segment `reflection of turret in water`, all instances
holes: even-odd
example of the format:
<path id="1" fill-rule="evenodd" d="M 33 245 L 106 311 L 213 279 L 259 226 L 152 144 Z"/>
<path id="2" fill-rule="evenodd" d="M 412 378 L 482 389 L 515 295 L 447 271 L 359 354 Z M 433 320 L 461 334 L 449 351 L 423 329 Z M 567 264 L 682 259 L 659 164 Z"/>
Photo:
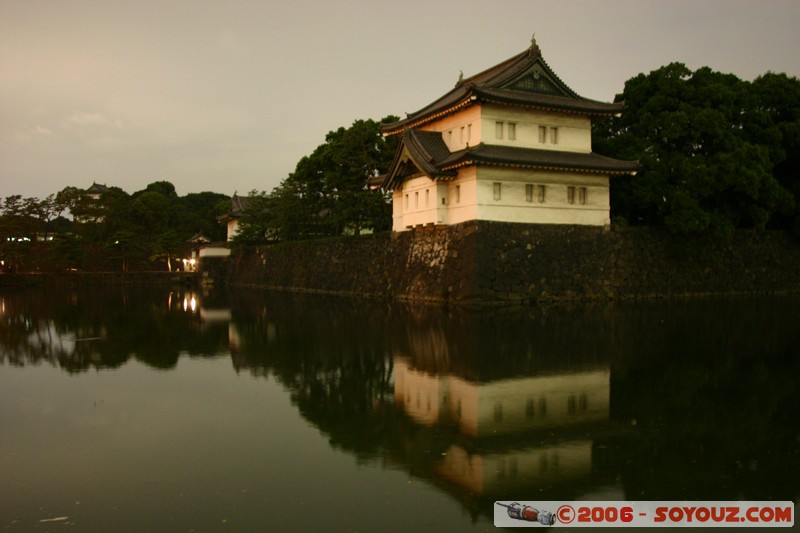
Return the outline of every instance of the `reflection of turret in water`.
<path id="1" fill-rule="evenodd" d="M 440 458 L 431 465 L 432 471 L 439 479 L 448 480 L 474 494 L 495 495 L 514 490 L 528 491 L 533 487 L 545 488 L 591 477 L 593 444 L 586 431 L 607 422 L 609 417 L 610 371 L 606 366 L 585 369 L 585 365 L 558 373 L 534 375 L 483 382 L 475 382 L 450 374 L 432 374 L 418 370 L 404 357 L 394 357 L 394 381 L 395 403 L 415 422 L 424 426 L 442 425 L 452 427 L 460 435 L 445 448 Z"/>
<path id="2" fill-rule="evenodd" d="M 566 373 L 499 380 L 486 383 L 476 383 L 451 375 L 433 375 L 413 369 L 405 358 L 395 356 L 394 365 L 395 402 L 414 420 L 423 424 L 442 422 L 456 423 L 462 433 L 473 436 L 497 435 L 590 422 L 600 422 L 609 419 L 610 373 L 608 368 L 575 371 Z"/>

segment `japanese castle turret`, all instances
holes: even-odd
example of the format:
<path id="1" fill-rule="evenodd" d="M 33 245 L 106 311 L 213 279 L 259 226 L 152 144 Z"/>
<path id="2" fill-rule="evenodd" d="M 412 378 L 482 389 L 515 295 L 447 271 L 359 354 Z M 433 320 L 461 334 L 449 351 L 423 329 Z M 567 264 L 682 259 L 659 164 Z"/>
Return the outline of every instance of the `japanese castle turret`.
<path id="1" fill-rule="evenodd" d="M 536 43 L 533 39 L 527 50 L 469 78 L 461 77 L 453 89 L 427 106 L 402 120 L 382 126 L 383 135 L 400 135 L 398 148 L 388 173 L 380 178 L 380 187 L 393 191 L 393 231 L 405 231 L 419 226 L 455 224 L 475 220 L 544 224 L 606 225 L 610 223 L 609 180 L 611 175 L 634 174 L 639 163 L 614 159 L 593 153 L 591 142 L 591 119 L 620 114 L 624 104 L 599 102 L 581 97 L 560 80 L 545 61 Z"/>

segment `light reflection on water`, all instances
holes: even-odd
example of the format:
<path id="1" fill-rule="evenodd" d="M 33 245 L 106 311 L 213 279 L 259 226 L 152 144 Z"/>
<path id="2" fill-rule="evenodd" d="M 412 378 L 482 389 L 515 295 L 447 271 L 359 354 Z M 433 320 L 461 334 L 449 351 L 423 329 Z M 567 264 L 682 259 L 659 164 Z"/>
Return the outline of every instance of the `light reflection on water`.
<path id="1" fill-rule="evenodd" d="M 25 530 L 59 517 L 81 529 L 136 530 L 214 529 L 223 526 L 238 530 L 490 530 L 495 500 L 621 499 L 796 500 L 800 490 L 800 444 L 798 299 L 788 298 L 647 302 L 525 309 L 452 310 L 293 295 L 236 292 L 232 293 L 116 289 L 30 291 L 0 295 L 0 443 L 0 470 L 7 481 L 0 490 L 0 525 Z"/>

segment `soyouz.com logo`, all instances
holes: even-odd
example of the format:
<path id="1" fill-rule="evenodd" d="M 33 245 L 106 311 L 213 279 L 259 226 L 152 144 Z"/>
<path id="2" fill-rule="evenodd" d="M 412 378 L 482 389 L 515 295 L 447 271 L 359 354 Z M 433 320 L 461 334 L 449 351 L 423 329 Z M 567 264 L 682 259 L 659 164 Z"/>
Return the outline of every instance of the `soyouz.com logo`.
<path id="1" fill-rule="evenodd" d="M 794 503 L 790 501 L 773 502 L 765 501 L 703 502 L 669 501 L 601 501 L 591 502 L 587 501 L 565 502 L 561 501 L 529 502 L 496 502 L 494 513 L 494 525 L 498 527 L 540 527 L 544 526 L 597 527 L 792 527 L 794 523 Z"/>

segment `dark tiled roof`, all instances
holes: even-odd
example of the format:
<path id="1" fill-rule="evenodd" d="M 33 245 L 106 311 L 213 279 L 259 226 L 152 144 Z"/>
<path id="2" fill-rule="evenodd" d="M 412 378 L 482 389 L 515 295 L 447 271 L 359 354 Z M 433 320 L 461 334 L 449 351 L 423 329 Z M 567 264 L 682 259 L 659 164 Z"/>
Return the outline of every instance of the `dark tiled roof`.
<path id="1" fill-rule="evenodd" d="M 433 178 L 444 177 L 451 177 L 456 175 L 456 171 L 444 171 L 438 166 L 438 162 L 450 156 L 450 152 L 443 139 L 441 133 L 413 130 L 407 130 L 403 133 L 393 161 L 382 183 L 383 188 L 392 188 L 411 175 L 418 173 L 423 173 Z"/>
<path id="2" fill-rule="evenodd" d="M 438 132 L 421 132 L 413 130 L 405 130 L 394 161 L 379 185 L 386 189 L 395 189 L 406 179 L 416 174 L 424 174 L 433 179 L 450 179 L 456 176 L 458 167 L 473 165 L 489 165 L 532 168 L 603 174 L 628 174 L 635 173 L 639 166 L 638 161 L 629 161 L 613 159 L 593 152 L 584 153 L 480 144 L 476 146 L 450 153 Z"/>
<path id="3" fill-rule="evenodd" d="M 231 200 L 231 205 L 230 210 L 227 214 L 218 216 L 217 219 L 220 222 L 226 222 L 229 220 L 237 219 L 241 217 L 252 201 L 252 197 L 240 196 L 235 192 Z"/>
<path id="4" fill-rule="evenodd" d="M 436 166 L 436 162 L 440 161 L 451 154 L 440 132 L 409 130 L 404 137 L 406 145 L 418 161 L 425 160 L 427 168 L 422 170 L 429 170 L 434 174 L 440 172 Z"/>
<path id="5" fill-rule="evenodd" d="M 93 182 L 93 184 L 87 189 L 85 191 L 86 194 L 100 194 L 104 193 L 108 191 L 108 186 L 104 185 Z"/>
<path id="6" fill-rule="evenodd" d="M 556 110 L 567 112 L 593 114 L 610 114 L 622 112 L 624 103 L 607 103 L 583 98 L 577 99 L 557 95 L 527 92 L 516 90 L 485 88 L 475 88 L 478 100 L 506 104 L 513 104 L 528 107 Z"/>
<path id="7" fill-rule="evenodd" d="M 605 103 L 581 97 L 566 85 L 552 70 L 543 58 L 537 45 L 533 42 L 529 49 L 480 73 L 468 78 L 459 80 L 455 88 L 427 106 L 399 121 L 383 125 L 381 129 L 386 134 L 395 134 L 407 128 L 415 127 L 479 102 L 491 102 L 567 112 L 595 115 L 619 114 L 623 107 L 623 103 Z"/>
<path id="8" fill-rule="evenodd" d="M 212 242 L 206 236 L 201 233 L 198 232 L 189 239 L 188 242 L 199 244 Z"/>
<path id="9" fill-rule="evenodd" d="M 251 202 L 251 198 L 239 196 L 239 195 L 235 193 L 231 199 L 231 207 L 230 216 L 241 216 L 247 208 Z"/>
<path id="10" fill-rule="evenodd" d="M 462 166 L 476 164 L 488 164 L 564 170 L 609 174 L 627 174 L 636 172 L 639 166 L 638 161 L 629 161 L 613 159 L 593 152 L 585 153 L 535 149 L 493 145 L 487 145 L 482 143 L 476 147 L 458 151 L 438 163 L 439 168 L 446 170 L 451 170 Z"/>

